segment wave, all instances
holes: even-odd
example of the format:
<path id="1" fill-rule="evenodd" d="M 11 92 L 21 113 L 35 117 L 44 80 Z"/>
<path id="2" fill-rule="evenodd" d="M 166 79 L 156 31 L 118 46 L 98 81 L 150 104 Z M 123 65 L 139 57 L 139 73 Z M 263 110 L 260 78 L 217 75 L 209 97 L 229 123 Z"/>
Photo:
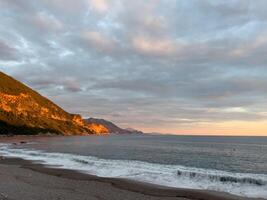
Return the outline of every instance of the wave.
<path id="1" fill-rule="evenodd" d="M 253 185 L 260 186 L 264 186 L 266 185 L 266 181 L 264 181 L 261 179 L 257 179 L 249 177 L 240 177 L 242 178 L 232 176 L 216 175 L 207 174 L 192 172 L 186 172 L 178 170 L 177 173 L 178 176 L 186 176 L 191 178 L 192 179 L 197 179 L 195 178 L 201 179 L 206 178 L 212 181 L 216 181 L 224 183 L 237 183 Z"/>
<path id="2" fill-rule="evenodd" d="M 36 162 L 56 166 L 59 168 L 71 169 L 102 177 L 116 177 L 125 178 L 162 185 L 167 186 L 181 188 L 204 189 L 220 191 L 226 192 L 242 196 L 260 198 L 267 198 L 267 175 L 263 174 L 235 173 L 217 170 L 188 167 L 177 165 L 165 165 L 132 160 L 116 160 L 104 159 L 91 156 L 84 156 L 75 154 L 59 153 L 50 153 L 38 150 L 23 149 L 7 144 L 0 144 L 0 154 L 9 157 L 17 157 Z"/>

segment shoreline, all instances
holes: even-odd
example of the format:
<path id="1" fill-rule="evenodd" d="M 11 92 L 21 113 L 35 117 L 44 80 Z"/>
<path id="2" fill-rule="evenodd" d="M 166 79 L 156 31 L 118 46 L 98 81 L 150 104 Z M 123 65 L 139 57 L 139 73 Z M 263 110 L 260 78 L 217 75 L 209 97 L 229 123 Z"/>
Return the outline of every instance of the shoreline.
<path id="1" fill-rule="evenodd" d="M 96 192 L 99 191 L 104 196 L 108 195 L 108 198 L 103 197 L 99 198 L 95 198 L 101 200 L 118 199 L 149 199 L 153 200 L 160 199 L 195 200 L 265 200 L 261 198 L 249 198 L 232 195 L 227 193 L 207 190 L 184 189 L 174 188 L 140 182 L 132 180 L 117 178 L 104 178 L 95 176 L 72 170 L 66 169 L 53 168 L 53 166 L 47 166 L 18 158 L 7 158 L 3 157 L 0 160 L 0 180 L 4 180 L 11 183 L 9 186 L 5 187 L 0 183 L 0 200 L 10 200 L 23 199 L 21 195 L 31 195 L 30 191 L 34 190 L 34 193 L 41 193 L 37 191 L 51 186 L 45 182 L 48 180 L 53 180 L 56 182 L 62 182 L 64 186 L 70 184 L 70 188 L 75 189 L 78 185 L 78 189 L 82 185 L 88 185 L 84 188 L 80 190 L 82 191 L 72 194 L 76 196 L 85 195 L 88 197 L 81 199 L 94 199 L 91 193 L 92 191 Z M 61 192 L 62 197 L 56 198 L 57 194 L 45 196 L 39 199 L 74 199 L 70 195 L 67 189 Z M 19 178 L 20 176 L 25 178 L 26 175 L 28 184 L 24 190 L 22 191 L 17 191 L 14 195 L 14 189 L 11 185 L 22 187 L 25 181 L 19 182 Z M 33 185 L 36 181 L 41 183 L 41 188 L 37 188 Z M 53 193 L 52 191 L 56 192 L 56 188 L 50 188 L 48 193 Z M 5 172 L 8 171 L 10 175 L 5 178 Z M 111 197 L 107 194 L 110 194 L 114 192 L 114 196 Z M 101 185 L 96 188 L 91 185 Z M 15 196 L 20 193 L 20 198 Z M 25 197 L 27 200 L 32 198 Z M 29 190 L 28 194 L 25 190 Z M 16 182 L 12 181 L 13 178 Z M 10 181 L 5 179 L 10 179 Z"/>
<path id="2" fill-rule="evenodd" d="M 17 200 L 21 199 L 30 200 L 43 199 L 47 200 L 66 199 L 79 199 L 89 200 L 93 199 L 100 200 L 118 200 L 122 199 L 129 200 L 134 199 L 143 200 L 157 200 L 161 199 L 172 200 L 176 199 L 177 200 L 267 200 L 262 198 L 250 198 L 233 195 L 229 193 L 216 191 L 195 189 L 175 188 L 121 178 L 110 178 L 100 177 L 79 171 L 67 169 L 58 168 L 55 166 L 50 166 L 19 158 L 9 158 L 0 155 L 0 180 L 4 180 L 10 184 L 6 185 L 0 181 L 0 200 Z M 5 136 L 0 137 L 0 143 L 6 143 L 18 145 L 31 142 L 35 139 L 42 139 L 54 137 L 64 137 L 62 136 L 54 135 L 22 136 L 9 137 Z M 54 188 L 49 185 L 51 181 L 60 183 L 60 185 L 69 185 L 68 189 L 64 189 L 59 193 L 57 193 L 57 186 Z M 31 198 L 33 190 L 35 194 L 43 193 L 41 198 Z M 92 196 L 91 191 L 95 191 L 99 197 L 98 199 Z M 27 185 L 25 185 L 25 180 L 20 181 L 19 177 L 27 177 Z M 44 188 L 54 195 L 51 196 L 43 191 Z M 36 182 L 42 186 L 40 187 L 33 187 Z M 69 190 L 73 190 L 78 191 L 71 194 L 69 194 Z M 13 190 L 17 187 L 16 191 Z M 97 187 L 94 185 L 100 185 Z"/>

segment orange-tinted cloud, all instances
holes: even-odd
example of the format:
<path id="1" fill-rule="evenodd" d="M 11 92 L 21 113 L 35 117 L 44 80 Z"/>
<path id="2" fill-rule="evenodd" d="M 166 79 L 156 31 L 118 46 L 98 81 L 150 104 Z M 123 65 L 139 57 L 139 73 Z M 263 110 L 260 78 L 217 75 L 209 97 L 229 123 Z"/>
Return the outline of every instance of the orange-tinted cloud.
<path id="1" fill-rule="evenodd" d="M 180 128 L 174 127 L 155 127 L 139 127 L 143 130 L 147 132 L 159 132 L 167 134 L 188 135 L 227 135 L 232 136 L 236 135 L 245 136 L 266 136 L 267 134 L 267 122 L 266 120 L 264 121 L 253 121 L 249 122 L 241 121 L 232 121 L 218 122 L 200 123 L 186 127 L 181 127 L 179 124 Z"/>
<path id="2" fill-rule="evenodd" d="M 108 2 L 105 0 L 88 0 L 88 3 L 91 8 L 96 11 L 102 13 L 107 11 L 108 9 Z"/>
<path id="3" fill-rule="evenodd" d="M 167 39 L 157 38 L 150 38 L 141 36 L 137 36 L 132 39 L 132 44 L 135 49 L 139 52 L 144 54 L 155 55 L 163 56 L 170 55 L 174 53 L 175 53 L 175 47 L 171 41 Z"/>

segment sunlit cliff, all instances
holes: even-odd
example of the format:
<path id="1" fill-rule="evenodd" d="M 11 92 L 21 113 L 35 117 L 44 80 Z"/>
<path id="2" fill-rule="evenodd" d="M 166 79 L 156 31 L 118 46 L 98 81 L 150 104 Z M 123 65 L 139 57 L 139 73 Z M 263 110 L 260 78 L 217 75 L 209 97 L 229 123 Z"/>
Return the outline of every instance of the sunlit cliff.
<path id="1" fill-rule="evenodd" d="M 47 132 L 66 135 L 76 135 L 99 134 L 104 134 L 108 133 L 108 129 L 104 125 L 94 123 L 88 124 L 82 119 L 80 115 L 70 114 L 46 98 L 42 96 L 28 87 L 3 73 L 0 71 L 0 134 L 7 134 L 11 133 L 16 134 L 30 134 L 47 133 Z"/>

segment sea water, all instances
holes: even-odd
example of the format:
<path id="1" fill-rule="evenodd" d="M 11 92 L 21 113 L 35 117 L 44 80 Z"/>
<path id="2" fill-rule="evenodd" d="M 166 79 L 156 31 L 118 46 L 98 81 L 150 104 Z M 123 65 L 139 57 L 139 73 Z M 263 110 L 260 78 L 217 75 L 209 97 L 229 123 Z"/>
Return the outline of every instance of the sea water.
<path id="1" fill-rule="evenodd" d="M 6 144 L 0 144 L 0 154 L 11 157 L 18 157 L 46 164 L 56 165 L 60 168 L 72 169 L 95 175 L 102 177 L 113 177 L 126 178 L 146 182 L 167 186 L 182 188 L 204 189 L 221 191 L 248 197 L 258 197 L 267 198 L 267 137 L 223 137 L 199 136 L 147 135 L 115 135 L 111 136 L 67 137 L 56 137 L 40 138 L 34 139 L 32 143 L 18 145 Z"/>

